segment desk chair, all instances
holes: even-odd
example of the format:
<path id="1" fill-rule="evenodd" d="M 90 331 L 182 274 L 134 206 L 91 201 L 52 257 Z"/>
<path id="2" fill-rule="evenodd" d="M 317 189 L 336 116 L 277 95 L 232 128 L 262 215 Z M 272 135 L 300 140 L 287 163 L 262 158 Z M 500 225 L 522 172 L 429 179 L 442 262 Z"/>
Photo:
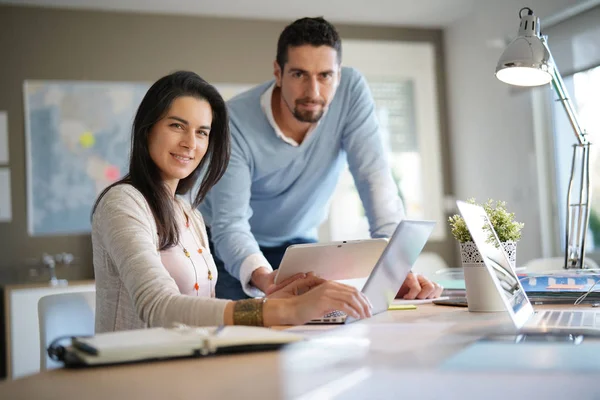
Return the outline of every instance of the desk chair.
<path id="1" fill-rule="evenodd" d="M 54 294 L 41 297 L 38 303 L 38 314 L 40 334 L 40 368 L 42 371 L 62 366 L 48 357 L 46 350 L 52 341 L 60 336 L 73 335 L 93 335 L 95 326 L 95 290 L 90 290 L 86 291 Z"/>

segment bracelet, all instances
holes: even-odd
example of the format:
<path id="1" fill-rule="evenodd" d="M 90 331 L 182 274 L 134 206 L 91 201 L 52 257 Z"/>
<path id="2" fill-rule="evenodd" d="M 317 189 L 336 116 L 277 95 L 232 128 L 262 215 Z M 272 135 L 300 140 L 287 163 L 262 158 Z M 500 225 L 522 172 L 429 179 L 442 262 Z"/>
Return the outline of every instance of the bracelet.
<path id="1" fill-rule="evenodd" d="M 263 311 L 264 305 L 267 299 L 266 297 L 259 299 L 249 299 L 236 301 L 234 305 L 233 316 L 233 321 L 234 325 L 260 326 L 264 326 L 263 315 Z"/>

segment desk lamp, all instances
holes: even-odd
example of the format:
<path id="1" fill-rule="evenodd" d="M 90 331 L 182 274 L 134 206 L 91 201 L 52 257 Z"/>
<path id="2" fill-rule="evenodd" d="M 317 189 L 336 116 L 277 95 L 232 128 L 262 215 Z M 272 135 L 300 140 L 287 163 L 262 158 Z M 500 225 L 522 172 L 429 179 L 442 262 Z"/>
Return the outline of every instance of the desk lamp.
<path id="1" fill-rule="evenodd" d="M 527 6 L 519 11 L 520 24 L 517 36 L 507 47 L 498 62 L 496 69 L 496 77 L 506 83 L 519 86 L 540 86 L 550 82 L 565 110 L 577 141 L 573 146 L 573 155 L 567 197 L 567 208 L 565 228 L 566 241 L 565 246 L 565 269 L 584 269 L 586 235 L 589 222 L 589 206 L 591 198 L 591 190 L 589 172 L 589 158 L 590 144 L 587 139 L 587 133 L 581 127 L 561 76 L 555 64 L 547 44 L 547 37 L 540 34 L 540 21 Z M 576 177 L 576 163 L 580 159 L 579 173 Z M 523 16 L 523 10 L 528 12 Z"/>

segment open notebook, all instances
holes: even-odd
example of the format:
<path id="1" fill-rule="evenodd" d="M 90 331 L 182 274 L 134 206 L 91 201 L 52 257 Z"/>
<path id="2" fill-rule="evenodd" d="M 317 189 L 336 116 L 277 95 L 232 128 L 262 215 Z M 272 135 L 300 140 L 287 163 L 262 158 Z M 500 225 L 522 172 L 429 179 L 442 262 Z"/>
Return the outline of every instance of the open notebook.
<path id="1" fill-rule="evenodd" d="M 71 337 L 71 345 L 58 350 L 56 344 L 48 349 L 50 356 L 63 362 L 67 366 L 88 366 L 127 363 L 185 357 L 196 357 L 222 353 L 244 352 L 276 349 L 286 344 L 305 339 L 301 335 L 259 327 L 234 326 L 202 328 L 198 327 L 181 326 L 173 328 L 155 328 L 114 332 L 98 334 L 92 337 Z"/>

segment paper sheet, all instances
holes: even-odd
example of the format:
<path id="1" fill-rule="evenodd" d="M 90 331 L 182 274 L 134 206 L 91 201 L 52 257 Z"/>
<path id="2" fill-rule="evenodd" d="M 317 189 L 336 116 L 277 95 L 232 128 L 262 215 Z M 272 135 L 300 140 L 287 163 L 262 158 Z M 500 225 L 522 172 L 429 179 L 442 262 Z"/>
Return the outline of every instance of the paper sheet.
<path id="1" fill-rule="evenodd" d="M 9 160 L 8 139 L 8 119 L 6 111 L 0 111 L 0 164 L 8 164 Z"/>
<path id="2" fill-rule="evenodd" d="M 12 218 L 11 195 L 10 174 L 10 170 L 7 168 L 0 168 L 0 222 L 11 222 Z"/>
<path id="3" fill-rule="evenodd" d="M 415 305 L 431 303 L 436 300 L 445 300 L 449 298 L 448 296 L 444 296 L 437 298 L 433 299 L 429 299 L 417 300 L 419 299 L 412 300 L 396 299 L 392 301 L 392 305 Z"/>

